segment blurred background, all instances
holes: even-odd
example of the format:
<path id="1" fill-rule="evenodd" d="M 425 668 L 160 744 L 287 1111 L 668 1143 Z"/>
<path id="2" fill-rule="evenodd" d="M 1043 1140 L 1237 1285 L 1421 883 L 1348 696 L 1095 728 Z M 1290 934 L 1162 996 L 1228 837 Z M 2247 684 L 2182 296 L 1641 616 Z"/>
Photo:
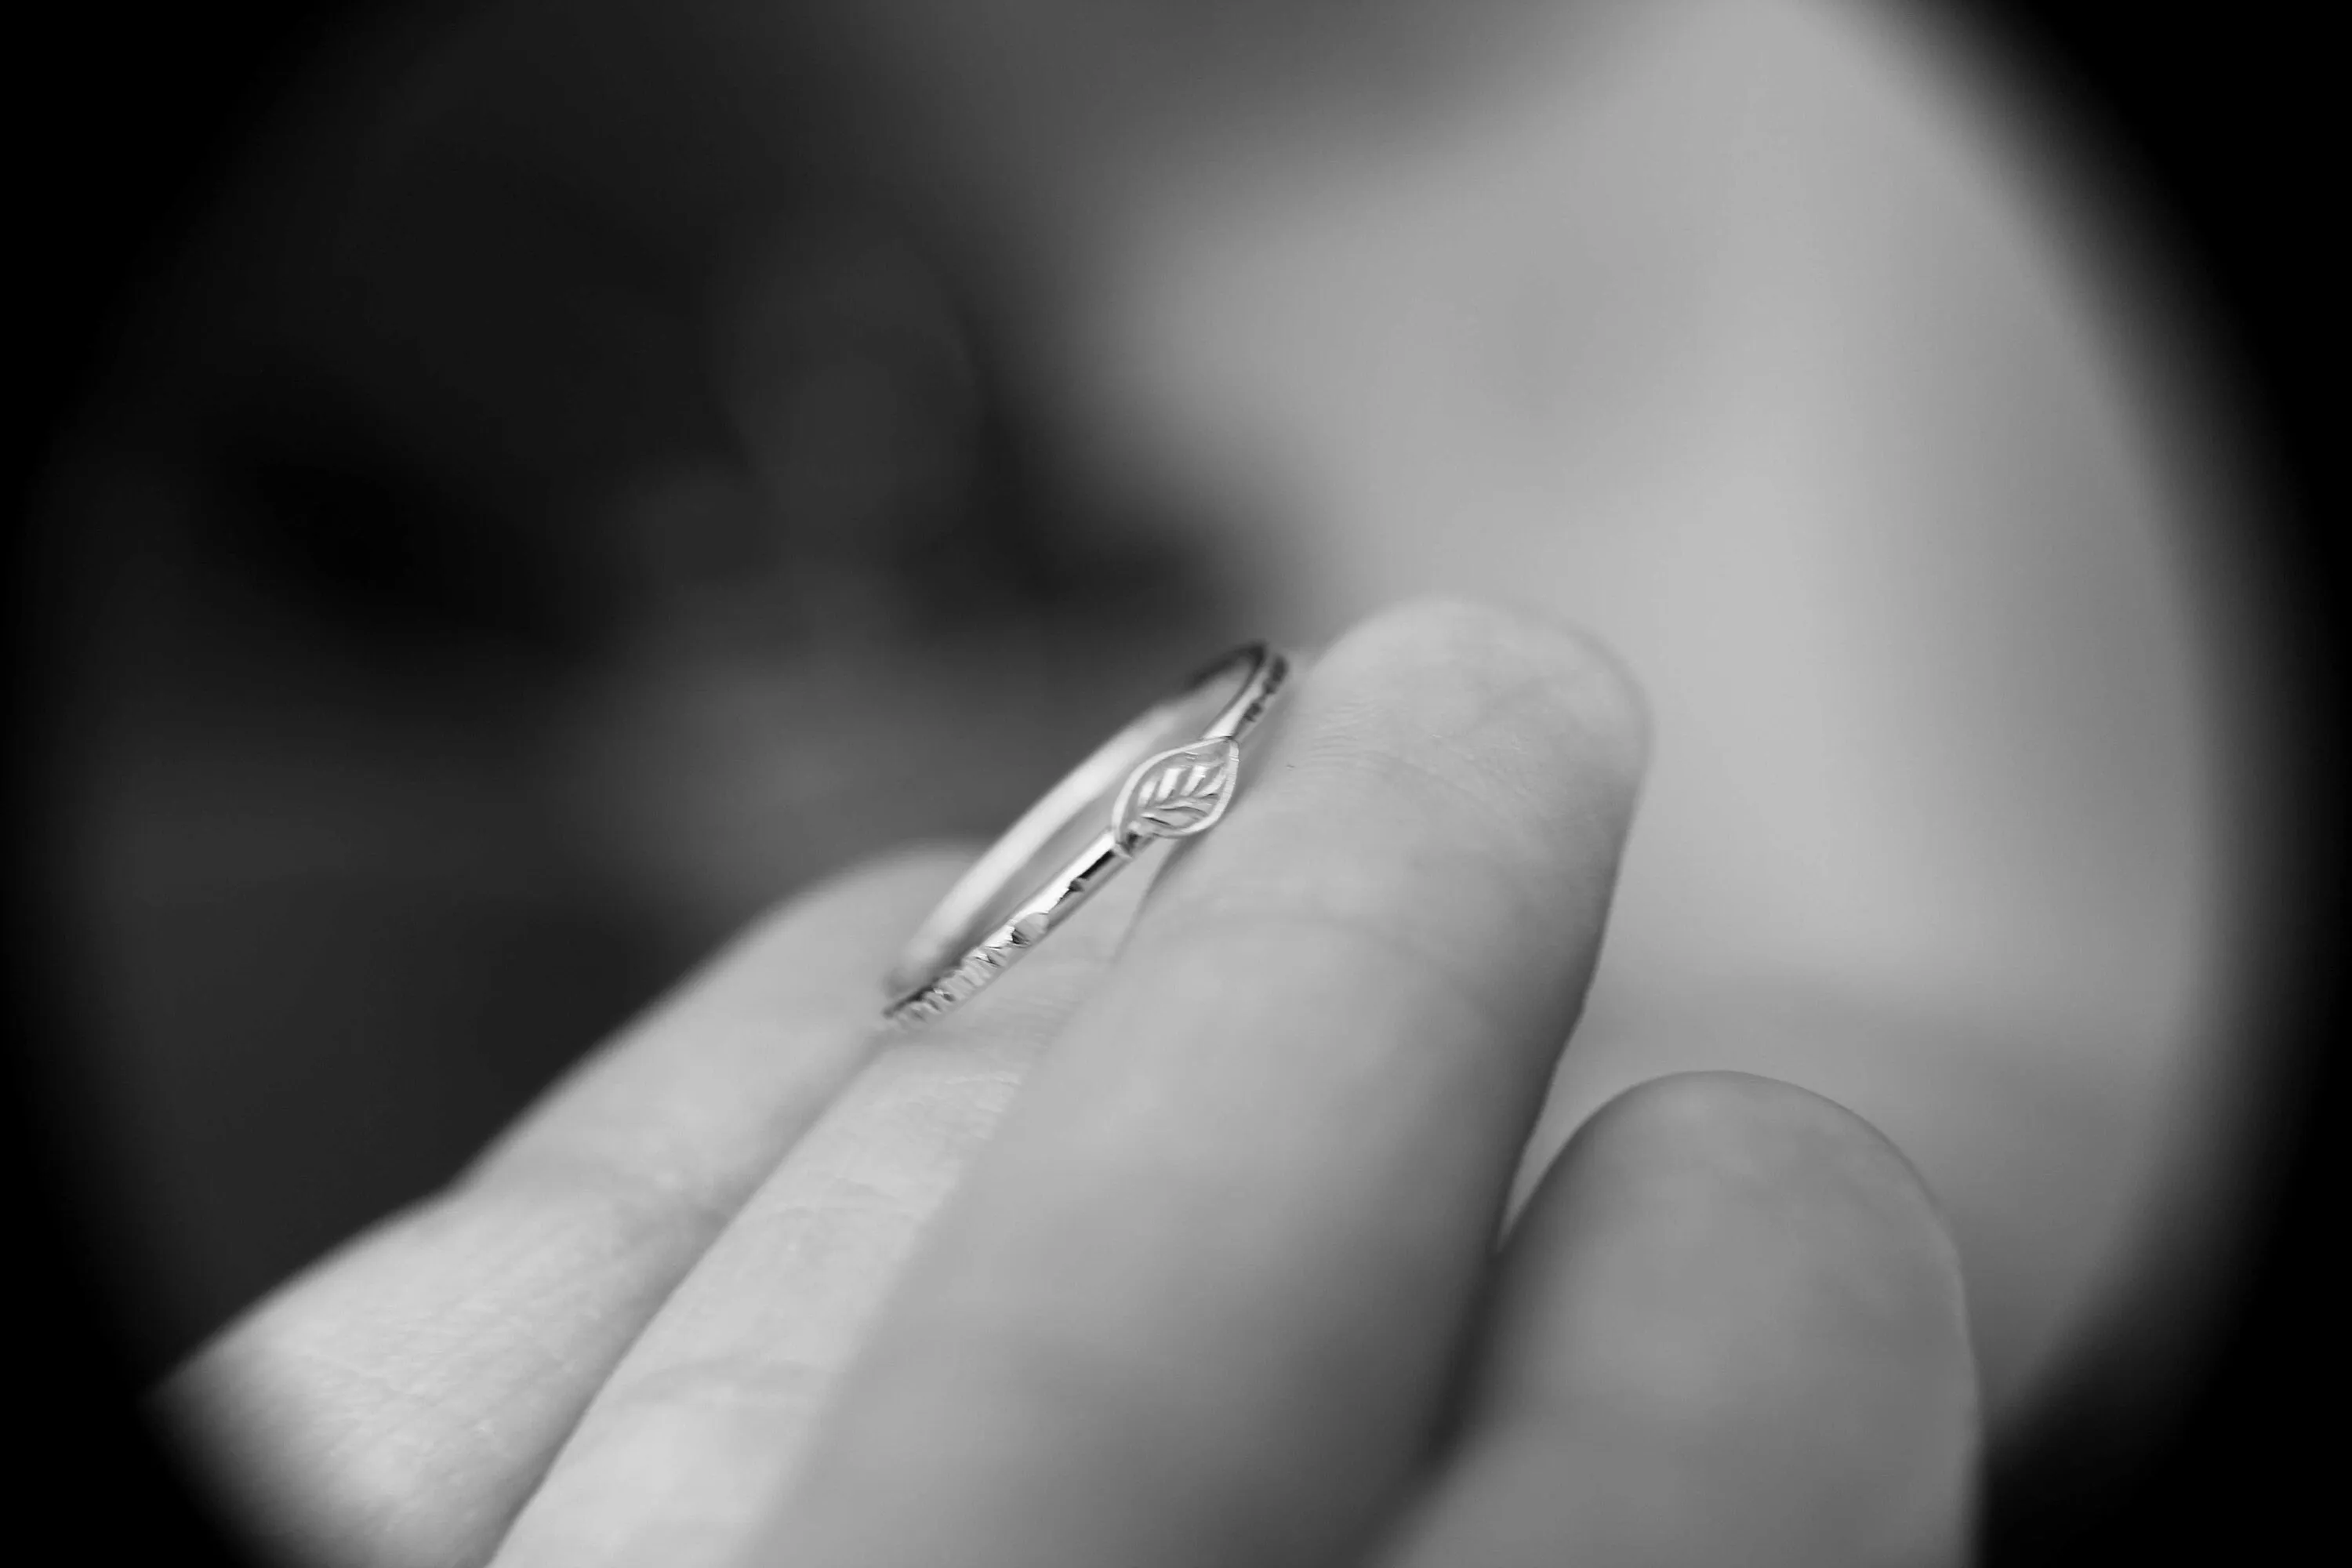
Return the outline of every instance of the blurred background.
<path id="1" fill-rule="evenodd" d="M 1658 755 L 1590 1016 L 1546 1117 L 1549 1138 L 1622 1085 L 1684 1066 L 1733 1066 L 1801 1081 L 1872 1116 L 1929 1174 L 1963 1238 L 1995 1430 L 2061 1513 L 2052 1466 L 2112 1470 L 2178 1415 L 2246 1231 L 2270 1069 L 2250 1022 L 2258 757 L 2279 704 L 2262 686 L 2250 422 L 2183 255 L 2024 36 L 1990 15 L 1792 0 L 919 1 L 870 7 L 744 0 L 492 0 L 355 8 L 292 33 L 242 133 L 174 209 L 39 478 L 41 666 L 60 716 L 45 859 L 68 912 L 59 974 L 84 1026 L 57 1102 L 142 1370 L 157 1369 L 353 1229 L 435 1187 L 552 1077 L 735 926 L 814 877 L 911 838 L 987 835 L 1176 673 L 1251 635 L 1310 646 L 1388 601 L 1433 590 L 1513 599 L 1582 621 L 1626 653 L 1657 708 Z M 2054 1449 L 2032 1436 L 2089 1390 L 2094 1415 Z"/>

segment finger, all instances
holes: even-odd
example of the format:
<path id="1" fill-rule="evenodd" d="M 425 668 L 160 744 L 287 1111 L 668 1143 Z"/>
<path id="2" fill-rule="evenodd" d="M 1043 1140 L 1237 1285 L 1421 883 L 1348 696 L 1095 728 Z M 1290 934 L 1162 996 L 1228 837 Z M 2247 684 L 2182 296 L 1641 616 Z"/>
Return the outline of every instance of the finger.
<path id="1" fill-rule="evenodd" d="M 699 1568 L 729 1563 L 792 1472 L 828 1387 L 853 1352 L 919 1235 L 999 1122 L 1028 1068 L 1109 961 L 1147 880 L 1140 866 L 1100 892 L 1081 916 L 962 1007 L 894 1043 L 870 1061 L 744 1205 L 613 1370 L 500 1548 L 496 1568 L 590 1568 L 657 1563 L 665 1568 Z"/>
<path id="2" fill-rule="evenodd" d="M 1577 637 L 1497 611 L 1426 605 L 1379 617 L 1340 641 L 1301 685 L 1251 786 L 1220 829 L 1171 865 L 1108 976 L 1071 1022 L 899 1288 L 832 1408 L 770 1546 L 797 1565 L 1151 1564 L 1320 1560 L 1363 1534 L 1414 1457 L 1493 1235 L 1512 1165 L 1589 973 L 1640 758 L 1638 710 L 1613 667 Z"/>
<path id="3" fill-rule="evenodd" d="M 850 878 L 802 899 L 734 946 L 653 1014 L 588 1059 L 451 1189 L 374 1230 L 276 1294 L 199 1354 L 165 1392 L 196 1450 L 256 1530 L 308 1561 L 415 1568 L 483 1562 L 597 1384 L 716 1230 L 854 1072 L 873 1037 L 879 979 L 899 941 L 953 872 L 953 861 L 929 855 Z"/>
<path id="4" fill-rule="evenodd" d="M 1712 1072 L 1658 1079 L 1621 1095 L 1578 1131 L 1515 1230 L 1497 1284 L 1465 1426 L 1446 1473 L 1390 1559 L 1391 1568 L 1513 1568 L 1540 1564 L 1920 1568 L 1963 1563 L 1978 1434 L 1976 1384 L 1955 1247 L 1910 1166 L 1865 1123 L 1826 1100 L 1769 1079 Z"/>

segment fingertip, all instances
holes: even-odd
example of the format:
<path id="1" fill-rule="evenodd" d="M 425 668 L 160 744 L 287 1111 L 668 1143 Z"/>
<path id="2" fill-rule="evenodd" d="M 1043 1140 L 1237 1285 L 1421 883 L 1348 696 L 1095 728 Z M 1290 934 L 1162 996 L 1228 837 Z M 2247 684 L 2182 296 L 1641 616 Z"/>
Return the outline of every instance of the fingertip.
<path id="1" fill-rule="evenodd" d="M 1957 1252 L 1932 1197 L 1906 1158 L 1868 1123 L 1832 1101 L 1785 1083 L 1731 1072 L 1661 1077 L 1626 1091 L 1591 1116 L 1561 1152 L 1507 1243 L 1452 1500 L 1423 1530 L 1429 1562 L 1517 1561 L 1462 1544 L 1494 1534 L 1575 1544 L 1595 1561 L 1614 1561 L 1633 1542 L 1678 1562 L 1954 1562 L 1965 1541 L 1980 1434 L 1977 1385 Z"/>
<path id="2" fill-rule="evenodd" d="M 1845 1244 L 1869 1265 L 1916 1278 L 1927 1299 L 1942 1303 L 1948 1326 L 1965 1339 L 1964 1285 L 1958 1251 L 1940 1206 L 1918 1170 L 1880 1130 L 1840 1103 L 1798 1086 L 1754 1074 L 1710 1069 L 1661 1076 L 1628 1089 L 1597 1110 L 1579 1134 L 1588 1163 L 1613 1165 L 1621 1177 L 1641 1184 L 1711 1183 L 1717 1201 L 1766 1213 L 1835 1214 Z"/>
<path id="3" fill-rule="evenodd" d="M 1783 1081 L 1730 1071 L 1664 1075 L 1625 1090 L 1593 1114 L 1560 1154 L 1521 1226 L 1555 1232 L 1548 1244 L 1587 1255 L 1613 1247 L 1646 1287 L 1615 1296 L 1626 1314 L 1646 1318 L 1648 1340 L 1690 1369 L 1724 1353 L 1733 1342 L 1760 1338 L 1822 1363 L 1864 1354 L 1901 1366 L 1939 1404 L 1976 1421 L 1976 1376 L 1959 1254 L 1938 1205 L 1914 1166 L 1875 1127 L 1835 1101 Z"/>
<path id="4" fill-rule="evenodd" d="M 1424 697 L 1448 693 L 1456 701 L 1534 734 L 1570 735 L 1577 743 L 1581 765 L 1599 769 L 1630 792 L 1646 766 L 1652 726 L 1650 710 L 1639 683 L 1620 654 L 1587 630 L 1525 607 L 1452 596 L 1430 596 L 1406 601 L 1365 619 L 1334 643 L 1318 662 L 1318 677 L 1332 688 L 1378 692 L 1409 689 Z"/>

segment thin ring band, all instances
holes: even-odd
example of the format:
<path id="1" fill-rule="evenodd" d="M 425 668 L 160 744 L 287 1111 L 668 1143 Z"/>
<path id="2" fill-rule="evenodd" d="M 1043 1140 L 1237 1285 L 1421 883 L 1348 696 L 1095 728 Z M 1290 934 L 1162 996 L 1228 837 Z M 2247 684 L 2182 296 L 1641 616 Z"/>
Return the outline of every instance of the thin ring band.
<path id="1" fill-rule="evenodd" d="M 1287 679 L 1288 660 L 1267 644 L 1253 642 L 1219 659 L 1110 738 L 1045 794 L 974 863 L 918 929 L 886 982 L 891 999 L 883 1011 L 886 1022 L 906 1027 L 941 1016 L 970 997 L 1048 935 L 1153 839 L 1182 837 L 1207 831 L 1222 818 L 1237 785 L 1242 741 L 1255 728 Z M 1232 692 L 1204 722 L 1200 714 L 1228 689 Z"/>

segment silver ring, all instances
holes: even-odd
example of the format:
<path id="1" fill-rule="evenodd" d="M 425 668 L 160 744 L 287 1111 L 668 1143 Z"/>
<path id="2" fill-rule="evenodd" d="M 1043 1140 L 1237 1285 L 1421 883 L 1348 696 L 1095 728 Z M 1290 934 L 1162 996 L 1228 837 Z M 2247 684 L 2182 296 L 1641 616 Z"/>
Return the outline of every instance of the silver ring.
<path id="1" fill-rule="evenodd" d="M 1223 817 L 1238 783 L 1243 742 L 1257 725 L 1286 679 L 1289 662 L 1268 644 L 1252 643 L 1214 662 L 1112 737 L 1055 785 L 975 862 L 918 929 L 887 981 L 886 1021 L 904 1027 L 940 1016 L 985 986 L 1045 938 L 1154 839 L 1184 837 L 1205 832 Z"/>

